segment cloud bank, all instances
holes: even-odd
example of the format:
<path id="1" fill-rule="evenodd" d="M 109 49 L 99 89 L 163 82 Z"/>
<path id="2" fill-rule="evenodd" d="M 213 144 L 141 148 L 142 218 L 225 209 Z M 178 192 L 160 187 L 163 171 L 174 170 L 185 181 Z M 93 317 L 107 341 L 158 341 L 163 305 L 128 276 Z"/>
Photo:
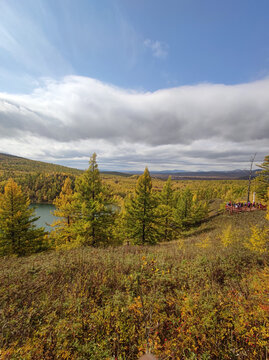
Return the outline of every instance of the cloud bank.
<path id="1" fill-rule="evenodd" d="M 147 164 L 157 168 L 171 167 L 188 169 L 240 167 L 241 162 L 248 162 L 252 152 L 258 152 L 259 161 L 268 153 L 269 135 L 269 79 L 243 84 L 229 86 L 212 84 L 202 84 L 165 89 L 152 92 L 145 92 L 122 89 L 91 78 L 72 76 L 68 76 L 59 81 L 45 79 L 32 94 L 23 94 L 13 95 L 0 92 L 0 151 L 45 160 L 67 162 L 75 166 L 89 157 L 91 151 L 97 151 L 105 168 L 140 168 Z"/>

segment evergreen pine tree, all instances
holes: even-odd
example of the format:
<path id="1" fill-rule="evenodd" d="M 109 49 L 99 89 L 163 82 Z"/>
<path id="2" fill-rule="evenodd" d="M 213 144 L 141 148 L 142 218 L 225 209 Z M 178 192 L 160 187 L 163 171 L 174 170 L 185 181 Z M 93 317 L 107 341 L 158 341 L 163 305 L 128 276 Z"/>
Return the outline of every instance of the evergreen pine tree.
<path id="1" fill-rule="evenodd" d="M 125 207 L 125 217 L 127 234 L 131 241 L 135 244 L 154 244 L 158 241 L 159 235 L 156 222 L 156 215 L 155 211 L 156 207 L 156 200 L 152 192 L 152 183 L 148 168 L 145 168 L 144 174 L 139 177 L 137 183 L 134 195 L 130 197 L 126 202 Z"/>
<path id="2" fill-rule="evenodd" d="M 108 190 L 103 184 L 101 179 L 96 160 L 96 154 L 94 153 L 90 159 L 90 165 L 87 171 L 82 176 L 77 179 L 75 189 L 75 221 L 74 228 L 79 237 L 79 238 L 82 243 L 94 246 L 111 241 L 112 235 L 112 225 L 114 220 L 114 216 Z"/>
<path id="3" fill-rule="evenodd" d="M 16 184 L 13 179 L 9 179 L 4 190 L 4 194 L 0 194 L 0 253 L 3 255 L 15 254 L 19 255 L 23 255 L 43 249 L 43 241 L 45 233 L 43 228 L 36 228 L 34 223 L 38 218 L 34 216 L 34 209 L 29 209 L 30 202 L 29 198 L 25 197 L 21 190 L 21 187 Z"/>

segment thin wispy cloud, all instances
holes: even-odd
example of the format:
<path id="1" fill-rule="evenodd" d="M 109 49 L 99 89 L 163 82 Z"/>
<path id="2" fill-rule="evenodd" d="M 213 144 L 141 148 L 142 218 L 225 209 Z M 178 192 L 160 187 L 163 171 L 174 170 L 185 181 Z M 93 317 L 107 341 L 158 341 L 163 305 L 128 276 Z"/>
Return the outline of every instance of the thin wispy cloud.
<path id="1" fill-rule="evenodd" d="M 26 76 L 30 74 L 40 76 L 46 74 L 46 76 L 54 76 L 58 74 L 72 73 L 73 68 L 69 61 L 63 55 L 59 49 L 48 37 L 48 35 L 41 26 L 41 17 L 39 22 L 28 14 L 26 9 L 19 3 L 17 7 L 11 5 L 11 2 L 4 1 L 0 3 L 0 57 L 3 53 L 7 61 L 7 65 L 12 67 L 22 76 Z M 41 15 L 46 19 L 49 14 L 44 7 L 43 12 L 40 10 Z M 37 1 L 34 6 L 38 7 L 39 2 Z"/>
<path id="2" fill-rule="evenodd" d="M 145 47 L 149 48 L 152 52 L 152 55 L 157 58 L 161 59 L 165 59 L 168 55 L 168 45 L 162 42 L 155 40 L 157 41 L 149 40 L 151 39 L 146 39 L 144 42 Z"/>

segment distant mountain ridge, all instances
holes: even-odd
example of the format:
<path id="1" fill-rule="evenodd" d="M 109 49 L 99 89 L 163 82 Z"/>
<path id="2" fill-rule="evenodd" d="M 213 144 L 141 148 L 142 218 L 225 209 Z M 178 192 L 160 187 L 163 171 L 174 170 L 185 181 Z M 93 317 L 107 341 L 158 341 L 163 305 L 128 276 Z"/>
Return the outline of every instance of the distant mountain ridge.
<path id="1" fill-rule="evenodd" d="M 188 171 L 172 172 L 170 173 L 169 171 L 160 173 L 156 172 L 151 174 L 159 178 L 168 178 L 169 175 L 173 179 L 179 179 L 186 180 L 190 179 L 197 180 L 209 179 L 216 180 L 234 180 L 238 179 L 239 180 L 248 179 L 249 175 L 249 171 L 248 170 L 244 170 L 236 169 L 237 170 L 225 171 L 198 171 L 192 172 Z M 252 172 L 252 176 L 254 177 L 258 175 L 258 174 L 261 170 L 257 169 L 259 170 L 253 170 Z"/>
<path id="2" fill-rule="evenodd" d="M 153 177 L 165 179 L 171 176 L 171 178 L 175 180 L 179 179 L 183 180 L 194 179 L 200 180 L 205 179 L 219 180 L 240 179 L 248 179 L 249 175 L 249 171 L 247 170 L 235 169 L 237 170 L 221 171 L 197 171 L 175 170 L 153 171 L 149 171 Z M 256 169 L 258 170 L 253 170 L 252 175 L 254 178 L 262 170 Z M 137 172 L 133 171 L 129 174 L 141 174 L 144 172 Z"/>

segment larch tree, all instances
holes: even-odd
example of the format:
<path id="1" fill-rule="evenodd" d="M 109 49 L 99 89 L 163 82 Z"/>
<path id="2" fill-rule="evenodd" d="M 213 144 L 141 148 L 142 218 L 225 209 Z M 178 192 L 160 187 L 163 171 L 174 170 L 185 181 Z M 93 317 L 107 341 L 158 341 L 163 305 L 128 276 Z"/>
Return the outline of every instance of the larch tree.
<path id="1" fill-rule="evenodd" d="M 164 241 L 172 241 L 174 234 L 174 192 L 172 186 L 171 175 L 168 179 L 164 185 L 159 197 L 159 201 L 160 203 L 157 209 L 159 216 L 159 221 L 161 240 Z"/>
<path id="2" fill-rule="evenodd" d="M 152 192 L 152 183 L 151 179 L 150 174 L 146 166 L 144 173 L 138 179 L 135 190 L 134 194 L 128 198 L 125 204 L 125 218 L 126 232 L 128 237 L 132 243 L 141 245 L 146 244 L 154 244 L 158 241 L 159 237 L 156 210 L 156 200 Z"/>
<path id="3" fill-rule="evenodd" d="M 193 194 L 189 188 L 187 188 L 179 192 L 177 197 L 178 197 L 174 215 L 175 217 L 175 223 L 178 229 L 183 230 L 199 223 L 205 218 L 207 217 L 208 213 L 208 202 L 205 200 L 198 200 L 197 194 Z"/>
<path id="4" fill-rule="evenodd" d="M 21 256 L 44 249 L 44 237 L 45 233 L 43 228 L 37 228 L 34 223 L 39 218 L 34 216 L 34 209 L 29 209 L 30 201 L 22 192 L 21 188 L 13 179 L 9 179 L 4 189 L 4 193 L 0 195 L 0 254 L 5 255 L 16 254 Z"/>
<path id="5" fill-rule="evenodd" d="M 112 239 L 112 226 L 114 219 L 113 206 L 108 189 L 103 185 L 98 168 L 95 152 L 90 159 L 88 170 L 83 175 L 77 179 L 75 187 L 75 219 L 74 230 L 78 236 L 81 243 L 94 246 L 102 244 L 109 243 Z"/>
<path id="6" fill-rule="evenodd" d="M 263 162 L 261 165 L 257 165 L 261 168 L 261 170 L 257 178 L 256 179 L 256 191 L 259 196 L 262 200 L 267 201 L 269 200 L 268 194 L 269 182 L 269 155 L 266 155 Z"/>
<path id="7" fill-rule="evenodd" d="M 54 204 L 56 208 L 54 212 L 54 216 L 58 218 L 52 225 L 54 229 L 49 236 L 52 238 L 56 248 L 66 247 L 70 246 L 71 248 L 74 244 L 76 236 L 75 236 L 73 227 L 74 223 L 74 194 L 72 188 L 72 183 L 69 177 L 67 177 L 62 188 L 60 195 L 54 200 Z"/>
<path id="8" fill-rule="evenodd" d="M 177 195 L 178 198 L 175 210 L 175 221 L 177 228 L 182 229 L 183 229 L 189 226 L 192 222 L 192 203 L 193 195 L 190 189 L 186 188 L 185 190 L 180 191 Z"/>

